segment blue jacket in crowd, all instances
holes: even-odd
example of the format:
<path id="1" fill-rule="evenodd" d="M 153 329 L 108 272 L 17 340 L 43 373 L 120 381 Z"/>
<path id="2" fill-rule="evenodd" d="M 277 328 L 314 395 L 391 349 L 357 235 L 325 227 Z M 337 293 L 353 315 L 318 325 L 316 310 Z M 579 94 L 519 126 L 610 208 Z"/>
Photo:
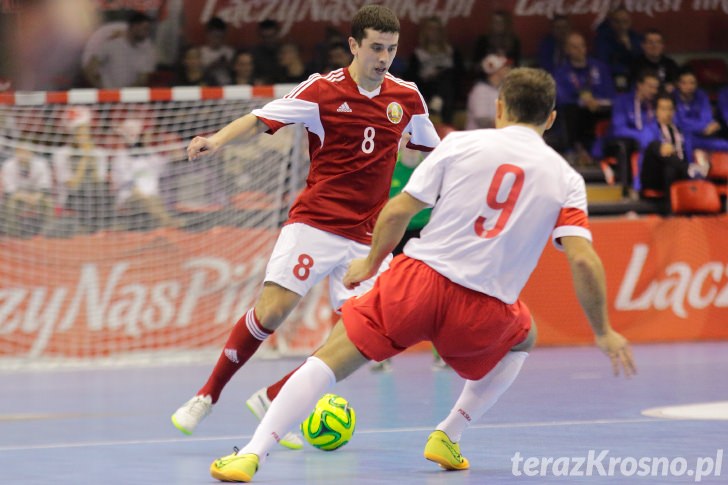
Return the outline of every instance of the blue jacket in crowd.
<path id="1" fill-rule="evenodd" d="M 709 123 L 714 120 L 712 108 L 708 95 L 704 91 L 697 89 L 690 101 L 684 101 L 676 90 L 674 97 L 676 108 L 676 123 L 687 136 L 692 137 L 693 148 L 697 148 L 712 151 L 728 151 L 728 140 L 719 137 L 709 136 L 705 136 L 701 133 Z"/>
<path id="2" fill-rule="evenodd" d="M 613 137 L 626 138 L 630 138 L 636 141 L 639 145 L 641 150 L 645 149 L 651 140 L 646 128 L 655 122 L 655 114 L 652 102 L 637 102 L 635 90 L 625 93 L 616 96 L 613 104 L 611 133 Z"/>
<path id="3" fill-rule="evenodd" d="M 719 93 L 717 101 L 717 106 L 718 112 L 720 116 L 724 123 L 728 124 L 728 86 L 724 87 Z"/>
<path id="4" fill-rule="evenodd" d="M 596 59 L 588 58 L 586 67 L 580 68 L 574 67 L 570 62 L 566 62 L 556 69 L 554 76 L 557 87 L 557 105 L 572 104 L 578 104 L 580 92 L 585 91 L 590 91 L 595 98 L 613 100 L 615 96 L 615 90 L 611 72 L 608 66 L 602 62 Z"/>

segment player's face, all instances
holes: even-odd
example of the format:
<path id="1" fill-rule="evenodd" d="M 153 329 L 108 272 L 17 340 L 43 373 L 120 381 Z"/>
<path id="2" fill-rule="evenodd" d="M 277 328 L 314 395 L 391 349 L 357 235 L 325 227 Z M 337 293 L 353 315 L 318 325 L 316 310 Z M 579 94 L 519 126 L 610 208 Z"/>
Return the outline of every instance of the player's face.
<path id="1" fill-rule="evenodd" d="M 140 22 L 129 26 L 129 33 L 130 37 L 134 43 L 142 42 L 149 38 L 151 31 L 151 24 L 148 22 Z"/>
<path id="2" fill-rule="evenodd" d="M 674 106 L 671 100 L 664 99 L 659 99 L 657 104 L 656 111 L 656 117 L 659 123 L 666 124 L 672 123 L 674 114 Z"/>
<path id="3" fill-rule="evenodd" d="M 374 89 L 382 83 L 386 74 L 394 59 L 397 51 L 399 34 L 381 32 L 370 29 L 365 29 L 365 36 L 359 45 L 354 39 L 350 39 L 350 44 L 354 57 L 354 61 L 359 78 L 358 83 L 366 89 L 370 90 Z"/>
<path id="4" fill-rule="evenodd" d="M 678 81 L 677 86 L 680 93 L 686 96 L 692 96 L 697 89 L 697 81 L 694 75 L 687 73 L 680 76 Z"/>
<path id="5" fill-rule="evenodd" d="M 659 79 L 655 78 L 656 77 L 646 76 L 642 82 L 637 84 L 638 96 L 643 100 L 653 100 L 658 93 L 660 84 Z"/>
<path id="6" fill-rule="evenodd" d="M 571 34 L 567 39 L 565 47 L 566 52 L 570 59 L 575 62 L 583 62 L 586 58 L 587 51 L 586 46 L 585 40 L 581 35 L 577 34 Z"/>
<path id="7" fill-rule="evenodd" d="M 651 59 L 656 59 L 662 56 L 664 45 L 662 36 L 654 33 L 650 33 L 645 36 L 643 43 L 643 50 L 646 56 Z"/>

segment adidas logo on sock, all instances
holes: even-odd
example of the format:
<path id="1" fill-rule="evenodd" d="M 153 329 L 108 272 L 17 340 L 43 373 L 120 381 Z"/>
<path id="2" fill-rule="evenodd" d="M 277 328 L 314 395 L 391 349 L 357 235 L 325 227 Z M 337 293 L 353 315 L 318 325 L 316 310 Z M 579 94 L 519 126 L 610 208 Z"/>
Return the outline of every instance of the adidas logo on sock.
<path id="1" fill-rule="evenodd" d="M 338 107 L 337 112 L 352 112 L 351 108 L 349 107 L 347 102 L 344 102 Z"/>
<path id="2" fill-rule="evenodd" d="M 238 365 L 239 361 L 236 349 L 226 348 L 224 350 L 224 355 L 232 362 Z"/>

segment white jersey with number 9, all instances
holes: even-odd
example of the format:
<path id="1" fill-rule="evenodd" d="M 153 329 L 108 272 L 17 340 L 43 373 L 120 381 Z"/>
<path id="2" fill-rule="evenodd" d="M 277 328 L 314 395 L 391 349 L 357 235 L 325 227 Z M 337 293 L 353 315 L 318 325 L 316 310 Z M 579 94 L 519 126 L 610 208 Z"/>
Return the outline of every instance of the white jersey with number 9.
<path id="1" fill-rule="evenodd" d="M 559 248 L 558 238 L 564 236 L 579 236 L 592 240 L 587 218 L 587 203 L 584 179 L 532 129 L 522 126 L 511 126 L 503 129 L 478 130 L 455 133 L 448 136 L 415 171 L 403 191 L 432 206 L 437 202 L 428 225 L 423 229 L 420 239 L 412 239 L 405 248 L 405 254 L 423 262 L 458 284 L 495 297 L 509 304 L 515 302 L 537 263 L 543 249 L 550 235 Z"/>

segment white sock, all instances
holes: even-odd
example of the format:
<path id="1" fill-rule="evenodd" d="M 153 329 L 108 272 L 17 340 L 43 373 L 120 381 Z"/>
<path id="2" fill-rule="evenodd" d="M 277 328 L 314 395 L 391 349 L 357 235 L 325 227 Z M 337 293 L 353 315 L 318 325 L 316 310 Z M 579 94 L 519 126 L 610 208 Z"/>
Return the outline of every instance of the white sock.
<path id="1" fill-rule="evenodd" d="M 511 352 L 507 353 L 503 358 L 488 374 L 478 381 L 467 380 L 462 392 L 450 413 L 436 428 L 446 433 L 453 442 L 458 443 L 464 430 L 471 424 L 479 420 L 487 410 L 491 408 L 511 385 L 519 373 L 528 355 L 527 352 Z"/>
<path id="2" fill-rule="evenodd" d="M 259 424 L 250 442 L 241 449 L 238 454 L 254 453 L 262 460 L 284 435 L 303 420 L 313 409 L 316 403 L 336 381 L 335 375 L 331 368 L 318 358 L 312 356 L 294 373 L 284 385 Z"/>

